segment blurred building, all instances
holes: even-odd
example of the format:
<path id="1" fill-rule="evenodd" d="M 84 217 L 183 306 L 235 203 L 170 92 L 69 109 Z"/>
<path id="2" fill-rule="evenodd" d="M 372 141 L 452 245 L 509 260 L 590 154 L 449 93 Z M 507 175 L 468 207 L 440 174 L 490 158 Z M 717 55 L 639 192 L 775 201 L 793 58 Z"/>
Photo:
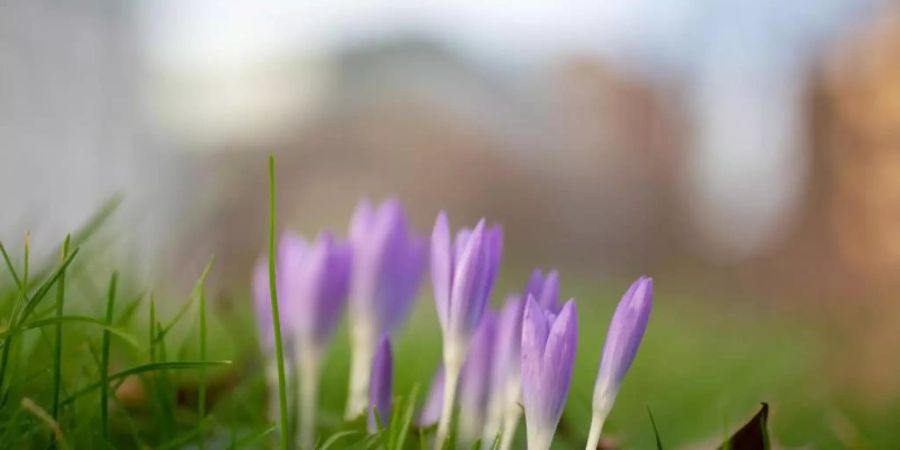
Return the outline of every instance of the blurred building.
<path id="1" fill-rule="evenodd" d="M 576 262 L 614 270 L 657 265 L 673 251 L 677 226 L 677 193 L 672 189 L 685 139 L 679 134 L 678 103 L 664 89 L 628 76 L 592 57 L 568 57 L 546 72 L 499 75 L 445 47 L 415 36 L 351 48 L 336 58 L 335 77 L 322 101 L 322 113 L 265 144 L 277 149 L 279 181 L 279 223 L 313 233 L 322 226 L 342 232 L 358 198 L 398 195 L 407 205 L 419 229 L 429 230 L 438 208 L 446 208 L 457 226 L 484 216 L 505 224 L 508 261 L 513 265 L 573 266 Z M 238 274 L 245 274 L 262 247 L 266 212 L 264 152 L 234 150 L 213 157 L 204 171 L 229 182 L 211 185 L 224 195 L 211 217 L 185 236 L 192 245 L 181 250 L 215 253 Z"/>
<path id="2" fill-rule="evenodd" d="M 813 174 L 809 220 L 803 229 L 813 250 L 804 264 L 816 266 L 829 276 L 805 280 L 812 285 L 824 284 L 831 292 L 820 292 L 822 298 L 834 300 L 825 306 L 835 314 L 841 330 L 850 331 L 852 337 L 837 347 L 846 358 L 843 373 L 882 399 L 885 392 L 898 392 L 896 355 L 900 353 L 900 308 L 895 295 L 900 285 L 900 176 L 900 25 L 900 8 L 894 7 L 870 24 L 849 35 L 829 54 L 815 78 L 813 101 L 815 113 L 811 121 Z"/>

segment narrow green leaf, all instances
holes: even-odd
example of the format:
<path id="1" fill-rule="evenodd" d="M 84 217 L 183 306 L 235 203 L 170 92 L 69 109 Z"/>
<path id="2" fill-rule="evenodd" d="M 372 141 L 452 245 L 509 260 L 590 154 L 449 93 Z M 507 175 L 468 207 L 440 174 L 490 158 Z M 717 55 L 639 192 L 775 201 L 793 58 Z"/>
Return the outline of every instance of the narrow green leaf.
<path id="1" fill-rule="evenodd" d="M 102 339 L 100 375 L 100 405 L 101 435 L 105 440 L 109 440 L 108 408 L 109 384 L 108 377 L 110 346 L 110 332 L 104 328 Z M 118 274 L 116 271 L 112 273 L 109 285 L 108 298 L 106 312 L 106 326 L 112 326 Z"/>
<path id="2" fill-rule="evenodd" d="M 401 450 L 405 447 L 405 442 L 414 416 L 419 386 L 417 383 L 413 388 L 406 403 L 406 409 L 402 419 L 402 425 L 400 428 L 399 436 L 394 449 Z"/>
<path id="3" fill-rule="evenodd" d="M 107 382 L 115 381 L 131 375 L 136 375 L 147 372 L 151 372 L 165 370 L 184 370 L 195 369 L 201 367 L 212 367 L 232 364 L 230 360 L 222 360 L 220 361 L 187 361 L 157 362 L 140 365 L 111 374 L 106 379 Z M 66 405 L 95 390 L 102 386 L 102 381 L 98 381 L 82 388 L 72 394 L 61 402 L 61 406 Z"/>
<path id="4" fill-rule="evenodd" d="M 206 310 L 205 281 L 205 274 L 203 280 L 199 286 L 198 296 L 199 296 L 199 317 L 200 326 L 199 333 L 200 359 L 205 361 L 207 358 L 207 333 Z M 206 367 L 200 367 L 200 383 L 198 389 L 198 415 L 202 420 L 206 414 L 206 404 L 207 374 Z M 205 433 L 201 432 L 199 436 L 198 445 L 199 450 L 205 450 L 206 446 L 205 437 Z M 211 259 L 210 265 L 213 263 Z"/>
<path id="5" fill-rule="evenodd" d="M 2 252 L 2 256 L 13 279 L 17 289 L 21 289 L 22 285 L 21 281 L 10 258 L 4 245 L 0 241 L 0 252 Z"/>
<path id="6" fill-rule="evenodd" d="M 13 319 L 16 324 L 23 322 L 38 305 L 48 292 L 58 280 L 80 251 L 80 248 L 75 248 L 66 258 L 39 287 L 35 292 L 27 301 L 24 308 L 18 316 Z"/>
<path id="7" fill-rule="evenodd" d="M 120 338 L 125 342 L 134 347 L 141 347 L 136 338 L 120 328 L 108 324 L 102 320 L 87 316 L 69 315 L 49 318 L 32 321 L 22 325 L 14 330 L 6 330 L 0 333 L 0 338 L 18 335 L 25 331 L 53 325 L 68 323 L 80 323 L 93 325 L 101 328 Z"/>
<path id="8" fill-rule="evenodd" d="M 269 174 L 269 215 L 268 264 L 271 308 L 278 375 L 280 434 L 281 450 L 288 450 L 290 445 L 289 438 L 289 427 L 287 401 L 285 366 L 276 286 L 275 253 L 275 199 L 276 191 L 275 160 L 274 155 L 270 155 L 268 160 Z"/>
<path id="9" fill-rule="evenodd" d="M 663 450 L 663 447 L 660 436 L 653 414 L 651 410 L 648 405 L 647 410 L 652 427 L 654 434 L 656 442 L 656 446 L 657 450 Z"/>
<path id="10" fill-rule="evenodd" d="M 205 418 L 193 428 L 181 435 L 156 447 L 156 450 L 164 450 L 180 448 L 184 446 L 195 439 L 199 436 L 205 434 L 207 425 L 212 422 L 213 417 L 211 416 Z"/>
<path id="11" fill-rule="evenodd" d="M 159 340 L 164 339 L 165 337 L 184 316 L 190 309 L 193 303 L 194 298 L 198 297 L 199 288 L 204 284 L 210 270 L 211 270 L 214 260 L 215 259 L 211 257 L 202 271 L 190 294 L 187 299 L 170 322 L 165 326 L 161 332 L 157 334 L 156 339 Z"/>
<path id="12" fill-rule="evenodd" d="M 330 436 L 319 448 L 319 450 L 326 450 L 336 443 L 338 440 L 355 435 L 361 434 L 361 432 L 357 430 L 345 430 L 347 431 L 338 432 Z"/>
<path id="13" fill-rule="evenodd" d="M 65 272 L 62 271 L 57 287 L 56 316 L 57 323 L 56 328 L 54 351 L 53 368 L 52 419 L 57 422 L 59 415 L 59 404 L 62 379 L 61 375 L 62 357 L 62 341 L 63 321 L 65 293 Z M 67 235 L 63 243 L 60 256 L 62 262 L 67 258 L 71 235 Z"/>
<path id="14" fill-rule="evenodd" d="M 239 440 L 232 449 L 237 450 L 244 448 L 250 447 L 267 435 L 271 433 L 277 429 L 277 425 L 273 424 L 261 430 L 244 437 Z"/>

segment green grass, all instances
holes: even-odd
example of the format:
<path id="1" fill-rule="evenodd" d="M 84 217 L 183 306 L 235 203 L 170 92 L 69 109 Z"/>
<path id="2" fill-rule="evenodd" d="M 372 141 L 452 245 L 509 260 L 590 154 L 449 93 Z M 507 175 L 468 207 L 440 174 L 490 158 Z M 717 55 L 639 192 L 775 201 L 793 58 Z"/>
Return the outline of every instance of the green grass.
<path id="1" fill-rule="evenodd" d="M 57 261 L 34 265 L 26 243 L 19 254 L 0 244 L 4 262 L 0 277 L 0 311 L 6 319 L 0 333 L 0 448 L 46 449 L 51 448 L 209 448 L 220 449 L 291 448 L 287 431 L 295 417 L 280 414 L 276 425 L 267 416 L 266 358 L 260 351 L 249 288 L 239 292 L 226 292 L 207 299 L 207 277 L 214 269 L 211 259 L 188 294 L 165 287 L 146 296 L 148 286 L 136 286 L 123 266 L 112 277 L 102 241 L 86 244 L 103 222 L 96 220 L 64 241 Z M 643 345 L 604 430 L 625 448 L 677 448 L 694 443 L 714 447 L 746 422 L 764 401 L 770 405 L 769 430 L 775 444 L 822 449 L 900 447 L 900 432 L 895 427 L 900 401 L 875 409 L 856 396 L 854 387 L 836 384 L 829 378 L 825 333 L 803 318 L 786 316 L 757 307 L 747 299 L 699 299 L 690 287 L 657 276 L 655 307 Z M 420 430 L 410 424 L 440 360 L 440 332 L 427 285 L 406 326 L 393 337 L 396 397 L 389 423 L 368 435 L 364 418 L 346 423 L 342 417 L 348 379 L 350 345 L 345 323 L 339 328 L 324 361 L 317 435 L 319 449 L 427 449 L 434 430 Z M 613 307 L 630 280 L 567 278 L 563 270 L 562 294 L 576 298 L 579 309 L 579 342 L 571 391 L 553 448 L 582 449 L 589 426 L 591 394 L 605 332 Z M 504 272 L 496 297 L 520 286 L 528 273 L 514 269 Z M 270 287 L 274 292 L 274 170 L 270 187 Z M 833 427 L 836 415 L 856 430 L 851 442 Z M 280 411 L 289 411 L 282 363 L 278 398 Z M 520 425 L 514 448 L 524 448 L 524 425 Z M 278 339 L 276 353 L 284 355 Z"/>

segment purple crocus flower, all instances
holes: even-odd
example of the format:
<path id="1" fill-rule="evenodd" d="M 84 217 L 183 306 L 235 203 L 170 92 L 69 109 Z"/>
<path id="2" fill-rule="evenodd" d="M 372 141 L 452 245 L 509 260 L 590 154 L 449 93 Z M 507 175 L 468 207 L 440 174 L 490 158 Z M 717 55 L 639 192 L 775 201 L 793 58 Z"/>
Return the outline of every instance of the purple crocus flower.
<path id="1" fill-rule="evenodd" d="M 593 410 L 591 428 L 586 448 L 594 449 L 599 441 L 604 421 L 611 410 L 623 379 L 634 359 L 646 329 L 652 307 L 653 283 L 651 278 L 642 276 L 631 285 L 620 301 L 612 318 L 604 345 L 602 357 L 593 395 Z"/>
<path id="2" fill-rule="evenodd" d="M 290 233 L 283 233 L 279 244 L 278 255 L 277 277 L 280 301 L 284 303 L 286 321 L 291 323 L 296 330 L 300 351 L 321 350 L 327 343 L 333 333 L 347 298 L 351 265 L 351 249 L 346 243 L 340 242 L 330 233 L 322 233 L 312 245 L 307 244 L 300 236 Z"/>
<path id="3" fill-rule="evenodd" d="M 477 326 L 484 311 L 497 274 L 502 248 L 502 231 L 498 224 L 487 229 L 484 218 L 480 220 L 474 230 L 463 229 L 458 232 L 455 240 L 451 243 L 447 215 L 442 211 L 439 215 L 432 234 L 431 262 L 435 299 L 439 317 L 444 335 L 456 339 L 468 340 Z"/>
<path id="4" fill-rule="evenodd" d="M 492 371 L 494 360 L 494 347 L 497 324 L 497 315 L 493 311 L 487 310 L 483 316 L 478 328 L 473 336 L 461 373 L 459 391 L 460 412 L 459 419 L 459 441 L 463 446 L 468 447 L 478 439 L 482 434 L 486 417 L 488 397 L 492 388 L 491 381 Z"/>
<path id="5" fill-rule="evenodd" d="M 354 214 L 350 227 L 350 241 L 353 248 L 353 268 L 349 312 L 353 357 L 351 363 L 349 395 L 345 413 L 346 419 L 351 419 L 365 412 L 368 378 L 378 337 L 386 333 L 391 333 L 405 319 L 420 285 L 426 264 L 427 248 L 425 238 L 413 233 L 409 227 L 401 205 L 396 199 L 387 199 L 376 210 L 368 200 L 361 201 Z"/>
<path id="6" fill-rule="evenodd" d="M 294 373 L 300 377 L 300 392 L 301 420 L 299 438 L 301 448 L 310 448 L 314 441 L 315 415 L 316 410 L 320 367 L 322 355 L 335 328 L 347 299 L 351 262 L 351 250 L 348 244 L 340 242 L 330 233 L 322 233 L 312 245 L 296 234 L 286 232 L 280 238 L 277 257 L 277 286 L 281 313 L 285 329 L 292 330 L 290 336 L 293 342 L 294 362 L 300 366 Z"/>
<path id="7" fill-rule="evenodd" d="M 287 231 L 281 235 L 278 242 L 275 268 L 282 336 L 289 354 L 291 377 L 301 375 L 301 405 L 303 409 L 300 438 L 304 448 L 312 444 L 318 388 L 318 377 L 321 356 L 336 325 L 347 298 L 351 260 L 351 251 L 348 245 L 337 241 L 330 233 L 322 233 L 312 245 L 295 233 Z M 255 265 L 253 280 L 254 303 L 264 350 L 270 354 L 274 339 L 272 328 L 271 309 L 267 264 L 264 258 Z M 275 375 L 274 360 L 267 369 L 267 377 L 274 385 Z"/>
<path id="8" fill-rule="evenodd" d="M 532 295 L 541 306 L 555 314 L 559 313 L 561 306 L 559 303 L 560 294 L 559 293 L 559 277 L 558 272 L 554 271 L 548 272 L 545 277 L 539 268 L 534 270 L 527 283 L 522 297 L 526 299 L 528 295 Z"/>
<path id="9" fill-rule="evenodd" d="M 488 445 L 494 441 L 498 433 L 503 432 L 500 450 L 510 448 L 520 413 L 521 383 L 520 379 L 522 323 L 524 304 L 520 296 L 510 295 L 498 316 L 493 358 L 494 362 L 491 374 L 491 393 L 488 405 L 488 417 L 485 424 L 482 442 Z"/>
<path id="10" fill-rule="evenodd" d="M 521 363 L 522 395 L 526 422 L 528 449 L 533 450 L 545 450 L 549 449 L 565 403 L 571 379 L 575 355 L 577 335 L 577 314 L 574 300 L 570 300 L 564 304 L 557 316 L 543 307 L 531 296 L 527 297 L 522 328 L 522 358 Z"/>
<path id="11" fill-rule="evenodd" d="M 379 423 L 386 429 L 390 415 L 392 395 L 393 360 L 390 340 L 386 334 L 381 340 L 376 351 L 371 373 L 369 389 L 369 405 L 368 430 L 371 434 L 377 432 Z M 376 413 L 379 418 L 376 420 Z"/>
<path id="12" fill-rule="evenodd" d="M 444 402 L 435 441 L 435 448 L 440 449 L 448 435 L 460 370 L 472 335 L 479 323 L 486 306 L 498 270 L 502 246 L 502 232 L 499 226 L 487 227 L 483 218 L 473 230 L 463 229 L 457 235 L 455 240 L 451 242 L 447 214 L 442 211 L 438 216 L 432 235 L 431 254 L 432 282 L 437 310 L 442 329 L 445 376 Z"/>
<path id="13" fill-rule="evenodd" d="M 416 420 L 417 427 L 425 428 L 434 425 L 439 421 L 443 403 L 444 387 L 444 371 L 442 365 L 434 375 L 425 402 L 420 410 Z"/>

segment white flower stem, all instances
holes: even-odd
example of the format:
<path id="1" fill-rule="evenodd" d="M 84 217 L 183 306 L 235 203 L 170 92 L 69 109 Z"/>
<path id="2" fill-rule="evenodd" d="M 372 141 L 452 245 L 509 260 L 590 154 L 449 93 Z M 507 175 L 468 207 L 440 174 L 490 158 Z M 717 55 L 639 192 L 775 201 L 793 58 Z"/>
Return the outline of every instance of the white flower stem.
<path id="1" fill-rule="evenodd" d="M 348 390 L 348 397 L 344 416 L 345 420 L 352 420 L 360 416 L 365 413 L 368 403 L 368 395 L 371 369 L 373 360 L 376 341 L 369 336 L 362 336 L 362 333 L 354 333 L 349 385 Z"/>
<path id="2" fill-rule="evenodd" d="M 538 427 L 529 427 L 526 423 L 527 433 L 527 450 L 549 450 L 552 442 L 553 435 L 556 431 L 552 429 L 549 430 L 533 429 Z"/>
<path id="3" fill-rule="evenodd" d="M 508 407 L 505 413 L 503 421 L 501 441 L 500 446 L 500 450 L 509 450 L 512 446 L 520 415 L 520 409 L 517 404 L 514 403 Z"/>
<path id="4" fill-rule="evenodd" d="M 585 449 L 588 450 L 596 450 L 600 439 L 603 426 L 607 415 L 595 409 L 595 410 L 592 416 L 591 425 L 588 440 Z"/>
<path id="5" fill-rule="evenodd" d="M 318 399 L 318 393 L 321 359 L 319 352 L 315 349 L 305 348 L 300 352 L 300 366 L 299 370 L 300 378 L 300 424 L 298 448 L 305 450 L 313 450 L 315 443 L 316 414 Z"/>
<path id="6" fill-rule="evenodd" d="M 441 416 L 439 421 L 434 446 L 434 450 L 442 450 L 449 433 L 453 415 L 455 403 L 455 399 L 463 357 L 465 346 L 451 340 L 450 342 L 446 342 L 444 346 L 445 353 L 444 358 L 444 371 L 445 377 L 442 410 Z"/>
<path id="7" fill-rule="evenodd" d="M 482 445 L 487 447 L 491 445 L 501 431 L 504 412 L 504 406 L 505 396 L 492 394 L 488 404 L 488 411 L 486 420 L 483 427 L 482 436 Z"/>

